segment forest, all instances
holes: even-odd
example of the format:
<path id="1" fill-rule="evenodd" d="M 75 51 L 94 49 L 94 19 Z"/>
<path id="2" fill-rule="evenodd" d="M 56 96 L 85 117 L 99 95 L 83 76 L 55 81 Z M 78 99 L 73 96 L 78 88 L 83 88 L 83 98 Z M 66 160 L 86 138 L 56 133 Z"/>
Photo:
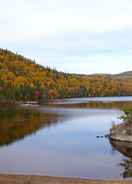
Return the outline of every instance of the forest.
<path id="1" fill-rule="evenodd" d="M 52 69 L 48 67 L 41 66 L 34 61 L 26 58 L 16 53 L 14 53 L 6 49 L 0 49 L 0 100 L 24 101 L 31 100 L 41 100 L 45 101 L 49 99 L 65 98 L 78 97 L 82 97 L 105 96 L 128 96 L 132 94 L 132 73 L 130 72 L 122 74 L 117 75 L 103 74 L 85 75 L 75 74 L 71 74 L 57 71 L 56 69 Z"/>

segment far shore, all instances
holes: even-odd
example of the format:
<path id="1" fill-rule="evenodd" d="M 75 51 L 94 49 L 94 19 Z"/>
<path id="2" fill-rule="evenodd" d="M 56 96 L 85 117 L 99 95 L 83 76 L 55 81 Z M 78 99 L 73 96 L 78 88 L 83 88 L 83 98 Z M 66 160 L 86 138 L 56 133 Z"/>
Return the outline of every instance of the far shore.
<path id="1" fill-rule="evenodd" d="M 41 176 L 25 175 L 14 175 L 0 174 L 0 184 L 131 184 L 132 182 L 131 180 L 117 180 L 113 181 L 107 180 L 108 181 L 101 180 L 97 180 L 83 179 L 69 178 L 61 177 L 57 177 Z"/>

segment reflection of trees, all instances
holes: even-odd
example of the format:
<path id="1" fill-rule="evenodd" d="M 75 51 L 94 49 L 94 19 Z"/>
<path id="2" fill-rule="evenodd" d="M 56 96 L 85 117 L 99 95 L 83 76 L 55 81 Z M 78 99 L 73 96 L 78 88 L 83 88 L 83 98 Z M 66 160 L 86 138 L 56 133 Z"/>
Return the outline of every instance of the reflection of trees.
<path id="1" fill-rule="evenodd" d="M 43 127 L 47 127 L 54 123 L 57 123 L 58 119 L 58 116 L 54 114 L 42 113 L 40 113 L 40 112 L 27 109 L 17 108 L 1 108 L 0 106 L 0 146 L 12 143 L 13 142 L 21 139 L 30 134 L 35 133 L 35 132 Z"/>
<path id="2" fill-rule="evenodd" d="M 75 107 L 80 108 L 100 108 L 98 109 L 102 108 L 105 109 L 103 108 L 108 108 L 113 109 L 111 108 L 115 109 L 113 108 L 123 109 L 132 107 L 132 102 L 115 101 L 109 102 L 105 101 L 107 102 L 95 101 L 97 102 L 93 101 L 81 103 L 75 103 L 65 102 L 61 100 L 57 100 L 57 102 L 56 104 L 54 99 L 53 103 L 51 100 L 51 103 L 48 105 L 50 106 L 54 107 L 52 106 L 58 107 L 56 106 L 61 107 L 66 107 L 77 108 Z"/>
<path id="3" fill-rule="evenodd" d="M 121 163 L 120 164 L 121 167 L 123 167 L 123 173 L 121 173 L 122 177 L 125 178 L 132 177 L 132 143 L 123 142 L 110 140 L 110 142 L 113 148 L 115 149 L 125 156 L 129 158 L 127 158 L 123 159 Z"/>
<path id="4" fill-rule="evenodd" d="M 122 174 L 123 178 L 125 178 L 132 177 L 132 158 L 127 158 L 129 159 L 123 159 L 122 163 L 119 164 L 124 168 L 124 172 Z"/>

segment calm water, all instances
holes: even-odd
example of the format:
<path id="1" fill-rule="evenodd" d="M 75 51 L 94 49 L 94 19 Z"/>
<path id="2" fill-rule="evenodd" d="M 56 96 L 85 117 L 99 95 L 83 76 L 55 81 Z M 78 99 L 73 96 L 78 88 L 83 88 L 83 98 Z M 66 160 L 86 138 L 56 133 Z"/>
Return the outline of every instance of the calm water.
<path id="1" fill-rule="evenodd" d="M 5 107 L 0 109 L 0 173 L 36 174 L 41 175 L 62 176 L 66 176 L 97 179 L 106 179 L 128 178 L 132 176 L 132 144 L 119 144 L 112 142 L 110 144 L 108 138 L 96 138 L 96 136 L 103 136 L 108 133 L 113 121 L 117 123 L 121 122 L 118 118 L 122 113 L 121 108 L 132 104 L 132 97 L 122 97 L 110 98 L 93 98 L 60 100 L 55 102 L 51 105 L 47 106 L 16 108 Z"/>

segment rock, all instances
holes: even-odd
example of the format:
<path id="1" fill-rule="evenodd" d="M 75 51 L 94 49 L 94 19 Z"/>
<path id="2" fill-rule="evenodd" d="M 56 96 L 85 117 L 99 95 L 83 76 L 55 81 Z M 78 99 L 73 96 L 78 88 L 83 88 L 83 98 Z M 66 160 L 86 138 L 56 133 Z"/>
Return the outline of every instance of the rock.
<path id="1" fill-rule="evenodd" d="M 110 133 L 110 139 L 119 141 L 128 142 L 132 142 L 132 135 L 131 128 L 131 124 L 121 124 L 116 127 L 118 128 L 113 129 Z"/>

